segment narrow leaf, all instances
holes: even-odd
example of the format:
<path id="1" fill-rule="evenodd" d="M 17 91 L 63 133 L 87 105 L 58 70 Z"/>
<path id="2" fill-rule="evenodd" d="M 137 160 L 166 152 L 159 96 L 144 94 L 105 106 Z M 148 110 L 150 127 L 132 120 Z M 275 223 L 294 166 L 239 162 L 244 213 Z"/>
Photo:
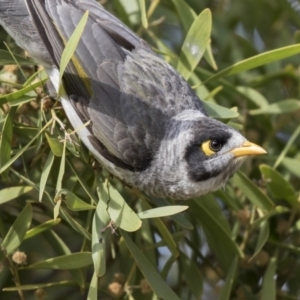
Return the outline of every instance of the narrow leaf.
<path id="1" fill-rule="evenodd" d="M 121 195 L 111 184 L 109 187 L 109 196 L 110 200 L 108 203 L 108 208 L 107 210 L 110 216 L 111 220 L 113 220 L 116 226 L 119 227 L 124 230 L 129 231 L 129 232 L 138 230 L 141 226 L 142 222 L 141 221 L 133 210 L 130 208 Z"/>
<path id="2" fill-rule="evenodd" d="M 285 100 L 276 102 L 267 106 L 264 106 L 258 109 L 254 109 L 249 111 L 250 116 L 251 115 L 270 114 L 281 114 L 294 112 L 300 109 L 300 101 L 295 99 L 287 99 Z"/>
<path id="3" fill-rule="evenodd" d="M 79 253 L 74 253 L 57 257 L 48 259 L 28 266 L 24 269 L 53 269 L 68 270 L 81 268 L 86 267 L 92 264 L 92 257 L 91 252 L 81 252 Z"/>
<path id="4" fill-rule="evenodd" d="M 264 276 L 263 279 L 263 281 L 261 295 L 260 299 L 263 300 L 267 299 L 270 300 L 276 300 L 276 279 L 275 281 L 276 268 L 277 262 L 276 264 L 276 259 L 275 257 L 271 258 L 271 259 Z"/>
<path id="5" fill-rule="evenodd" d="M 33 190 L 33 187 L 29 186 L 17 186 L 15 187 L 11 187 L 0 190 L 0 204 L 2 204 L 10 201 L 19 197 L 20 196 Z"/>
<path id="6" fill-rule="evenodd" d="M 195 298 L 196 299 L 201 299 L 203 291 L 203 279 L 200 271 L 198 266 L 188 257 L 182 252 L 180 254 L 180 261 L 183 268 L 183 275 L 188 286 Z"/>
<path id="7" fill-rule="evenodd" d="M 234 185 L 239 187 L 240 189 L 249 200 L 255 205 L 263 210 L 268 211 L 273 209 L 274 205 L 271 200 L 248 178 L 247 179 L 246 175 L 241 172 L 237 172 L 233 177 L 232 181 Z"/>
<path id="8" fill-rule="evenodd" d="M 236 275 L 238 267 L 238 257 L 236 257 L 233 261 L 232 265 L 230 268 L 225 280 L 225 283 L 222 289 L 219 300 L 230 300 L 230 297 L 232 289 Z"/>
<path id="9" fill-rule="evenodd" d="M 42 201 L 43 194 L 45 189 L 48 178 L 54 161 L 54 156 L 53 152 L 50 151 L 49 153 L 43 169 L 41 176 L 39 188 L 39 201 Z"/>
<path id="10" fill-rule="evenodd" d="M 87 299 L 88 300 L 97 300 L 98 298 L 98 278 L 96 272 L 94 272 L 91 280 L 88 292 Z"/>
<path id="11" fill-rule="evenodd" d="M 187 80 L 196 67 L 200 61 L 206 49 L 209 45 L 212 25 L 212 18 L 211 13 L 209 9 L 205 9 L 195 20 L 189 30 L 182 47 L 180 57 L 177 68 L 178 72 Z"/>
<path id="12" fill-rule="evenodd" d="M 138 0 L 139 5 L 140 7 L 141 15 L 141 19 L 143 27 L 146 29 L 148 28 L 148 23 L 146 9 L 146 5 L 145 0 Z"/>
<path id="13" fill-rule="evenodd" d="M 33 65 L 36 63 L 28 59 L 26 59 L 18 55 L 14 54 L 12 55 L 14 56 L 13 58 L 9 51 L 4 50 L 0 49 L 0 65 L 11 65 L 9 64 L 15 65 L 15 59 L 17 60 L 20 65 Z"/>
<path id="14" fill-rule="evenodd" d="M 9 160 L 11 156 L 11 149 L 13 130 L 13 121 L 16 110 L 16 108 L 11 108 L 5 119 L 0 137 L 0 150 L 1 148 L 0 155 L 0 167 L 1 167 L 6 164 Z M 7 169 L 6 171 L 2 173 L 2 177 L 7 180 L 9 170 Z M 0 196 L 0 201 L 1 203 L 2 199 Z"/>
<path id="15" fill-rule="evenodd" d="M 87 203 L 68 190 L 66 189 L 61 189 L 56 195 L 54 201 L 56 202 L 59 198 L 65 201 L 68 208 L 73 211 L 83 211 L 87 210 L 96 209 L 96 207 Z"/>
<path id="16" fill-rule="evenodd" d="M 258 254 L 263 247 L 267 241 L 269 237 L 269 222 L 267 221 L 263 221 L 260 225 L 259 235 L 257 241 L 254 253 L 253 256 L 249 259 L 251 260 Z"/>
<path id="17" fill-rule="evenodd" d="M 13 224 L 6 235 L 1 244 L 1 248 L 5 249 L 7 254 L 10 254 L 17 249 L 22 242 L 29 227 L 31 223 L 32 215 L 32 208 L 30 204 L 26 204 L 26 205 Z"/>
<path id="18" fill-rule="evenodd" d="M 267 165 L 261 165 L 260 168 L 263 178 L 267 185 L 274 198 L 280 201 L 280 200 L 284 200 L 289 203 L 292 207 L 297 207 L 298 205 L 298 198 L 296 193 L 292 185 L 278 172 L 271 167 Z"/>
<path id="19" fill-rule="evenodd" d="M 122 230 L 121 232 L 127 246 L 142 273 L 156 295 L 160 298 L 164 299 L 181 300 L 178 297 L 157 272 L 155 267 L 149 262 L 145 256 L 130 238 L 128 233 Z"/>
<path id="20" fill-rule="evenodd" d="M 220 78 L 231 75 L 243 72 L 252 69 L 256 68 L 260 66 L 268 64 L 300 53 L 300 44 L 289 46 L 266 52 L 252 57 L 239 62 L 221 71 L 208 79 L 203 83 L 206 84 L 211 81 L 215 81 Z"/>
<path id="21" fill-rule="evenodd" d="M 71 36 L 66 44 L 61 56 L 59 71 L 60 73 L 60 79 L 59 81 L 60 83 L 66 68 L 68 64 L 72 58 L 75 52 L 85 27 L 89 15 L 89 11 L 86 11 L 79 22 Z M 61 94 L 61 89 L 58 93 Z M 61 87 L 59 83 L 60 89 L 62 88 Z"/>
<path id="22" fill-rule="evenodd" d="M 53 154 L 58 157 L 61 157 L 63 153 L 63 143 L 57 139 L 52 137 L 46 132 L 45 135 L 47 139 L 48 143 Z"/>
<path id="23" fill-rule="evenodd" d="M 32 237 L 45 231 L 50 229 L 54 226 L 60 223 L 61 221 L 61 219 L 58 219 L 54 220 L 50 220 L 31 229 L 27 231 L 25 236 L 24 239 L 24 240 Z"/>
<path id="24" fill-rule="evenodd" d="M 159 217 L 164 217 L 172 215 L 179 213 L 188 209 L 188 206 L 183 206 L 179 205 L 177 206 L 173 205 L 175 206 L 168 206 L 151 209 L 141 212 L 137 214 L 140 219 L 154 218 Z"/>

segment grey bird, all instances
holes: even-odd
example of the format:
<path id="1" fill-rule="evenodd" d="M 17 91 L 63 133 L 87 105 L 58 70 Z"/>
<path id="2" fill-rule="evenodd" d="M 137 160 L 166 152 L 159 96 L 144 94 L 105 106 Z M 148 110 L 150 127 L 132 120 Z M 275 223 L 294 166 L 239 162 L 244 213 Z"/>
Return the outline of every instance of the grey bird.
<path id="1" fill-rule="evenodd" d="M 63 76 L 62 84 L 65 92 L 60 99 L 70 122 L 83 142 L 99 162 L 114 175 L 129 185 L 137 188 L 152 196 L 185 199 L 193 198 L 218 189 L 226 182 L 241 165 L 247 156 L 266 153 L 264 149 L 246 140 L 239 132 L 220 122 L 208 117 L 202 103 L 188 84 L 175 70 L 152 50 L 149 45 L 94 0 L 0 0 L 0 23 L 22 48 L 26 50 L 36 61 L 44 66 L 57 92 L 59 87 L 59 64 L 64 47 L 85 12 L 89 11 L 88 19 L 76 51 Z"/>

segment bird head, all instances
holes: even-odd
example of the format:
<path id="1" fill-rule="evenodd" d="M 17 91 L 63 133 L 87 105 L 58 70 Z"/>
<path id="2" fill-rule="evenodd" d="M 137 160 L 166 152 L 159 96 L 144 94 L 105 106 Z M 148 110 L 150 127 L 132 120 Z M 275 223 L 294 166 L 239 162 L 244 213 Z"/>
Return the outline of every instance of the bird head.
<path id="1" fill-rule="evenodd" d="M 266 151 L 258 145 L 250 142 L 236 130 L 221 122 L 202 115 L 195 117 L 190 113 L 186 113 L 176 118 L 168 137 L 164 142 L 160 152 L 164 158 L 160 160 L 164 171 L 162 177 L 171 192 L 168 196 L 173 198 L 184 199 L 195 197 L 216 190 L 225 185 L 227 181 L 239 168 L 246 158 L 252 155 L 264 154 Z M 168 186 L 168 182 L 173 182 L 173 186 Z M 172 163 L 171 167 L 167 164 Z"/>

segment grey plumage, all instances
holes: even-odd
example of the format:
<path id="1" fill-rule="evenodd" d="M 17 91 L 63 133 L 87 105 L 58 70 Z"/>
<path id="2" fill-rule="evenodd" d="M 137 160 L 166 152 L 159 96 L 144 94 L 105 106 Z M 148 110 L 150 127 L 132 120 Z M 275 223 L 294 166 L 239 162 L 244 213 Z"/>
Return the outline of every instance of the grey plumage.
<path id="1" fill-rule="evenodd" d="M 151 195 L 184 199 L 197 196 L 220 187 L 240 165 L 243 158 L 237 158 L 229 151 L 244 144 L 246 139 L 234 130 L 215 120 L 208 118 L 202 103 L 184 79 L 169 65 L 153 52 L 149 46 L 122 23 L 93 0 L 47 0 L 43 1 L 33 0 L 0 0 L 0 22 L 16 40 L 18 44 L 29 52 L 32 57 L 44 65 L 54 85 L 58 89 L 58 68 L 65 41 L 68 40 L 85 11 L 89 9 L 89 17 L 73 60 L 69 63 L 63 78 L 63 85 L 66 93 L 61 100 L 68 117 L 74 128 L 78 128 L 90 120 L 90 125 L 77 131 L 79 136 L 98 160 L 111 172 L 129 184 L 145 191 Z M 223 144 L 221 149 L 212 156 L 203 154 L 201 146 L 206 140 L 220 139 Z M 30 33 L 30 37 L 22 30 L 23 24 Z"/>

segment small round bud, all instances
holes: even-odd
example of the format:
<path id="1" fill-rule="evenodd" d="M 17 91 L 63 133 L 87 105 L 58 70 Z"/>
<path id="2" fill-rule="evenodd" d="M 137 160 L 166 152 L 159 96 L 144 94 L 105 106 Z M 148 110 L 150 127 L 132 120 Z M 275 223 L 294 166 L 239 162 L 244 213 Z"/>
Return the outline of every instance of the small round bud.
<path id="1" fill-rule="evenodd" d="M 112 282 L 112 283 L 108 285 L 108 290 L 111 296 L 115 299 L 119 298 L 124 292 L 123 286 L 120 283 L 116 282 Z"/>
<path id="2" fill-rule="evenodd" d="M 248 225 L 250 220 L 251 214 L 249 210 L 245 209 L 241 210 L 240 209 L 237 213 L 237 217 L 239 221 L 240 221 L 242 225 Z"/>
<path id="3" fill-rule="evenodd" d="M 26 264 L 27 254 L 26 256 L 25 252 L 17 251 L 12 255 L 12 259 L 16 264 L 21 265 Z"/>
<path id="4" fill-rule="evenodd" d="M 35 299 L 40 300 L 41 300 L 45 299 L 46 295 L 46 293 L 44 289 L 39 288 L 39 289 L 36 290 L 34 294 L 35 298 Z"/>
<path id="5" fill-rule="evenodd" d="M 147 281 L 148 280 L 142 279 L 140 282 L 141 289 L 141 293 L 144 294 L 148 294 L 152 292 L 152 290 L 150 286 Z"/>
<path id="6" fill-rule="evenodd" d="M 269 262 L 270 258 L 269 254 L 265 250 L 261 250 L 253 259 L 253 263 L 257 266 L 261 267 L 266 266 Z"/>
<path id="7" fill-rule="evenodd" d="M 288 232 L 286 231 L 288 231 L 290 227 L 290 223 L 286 220 L 281 220 L 277 223 L 276 230 L 279 235 L 283 235 L 284 234 Z"/>

